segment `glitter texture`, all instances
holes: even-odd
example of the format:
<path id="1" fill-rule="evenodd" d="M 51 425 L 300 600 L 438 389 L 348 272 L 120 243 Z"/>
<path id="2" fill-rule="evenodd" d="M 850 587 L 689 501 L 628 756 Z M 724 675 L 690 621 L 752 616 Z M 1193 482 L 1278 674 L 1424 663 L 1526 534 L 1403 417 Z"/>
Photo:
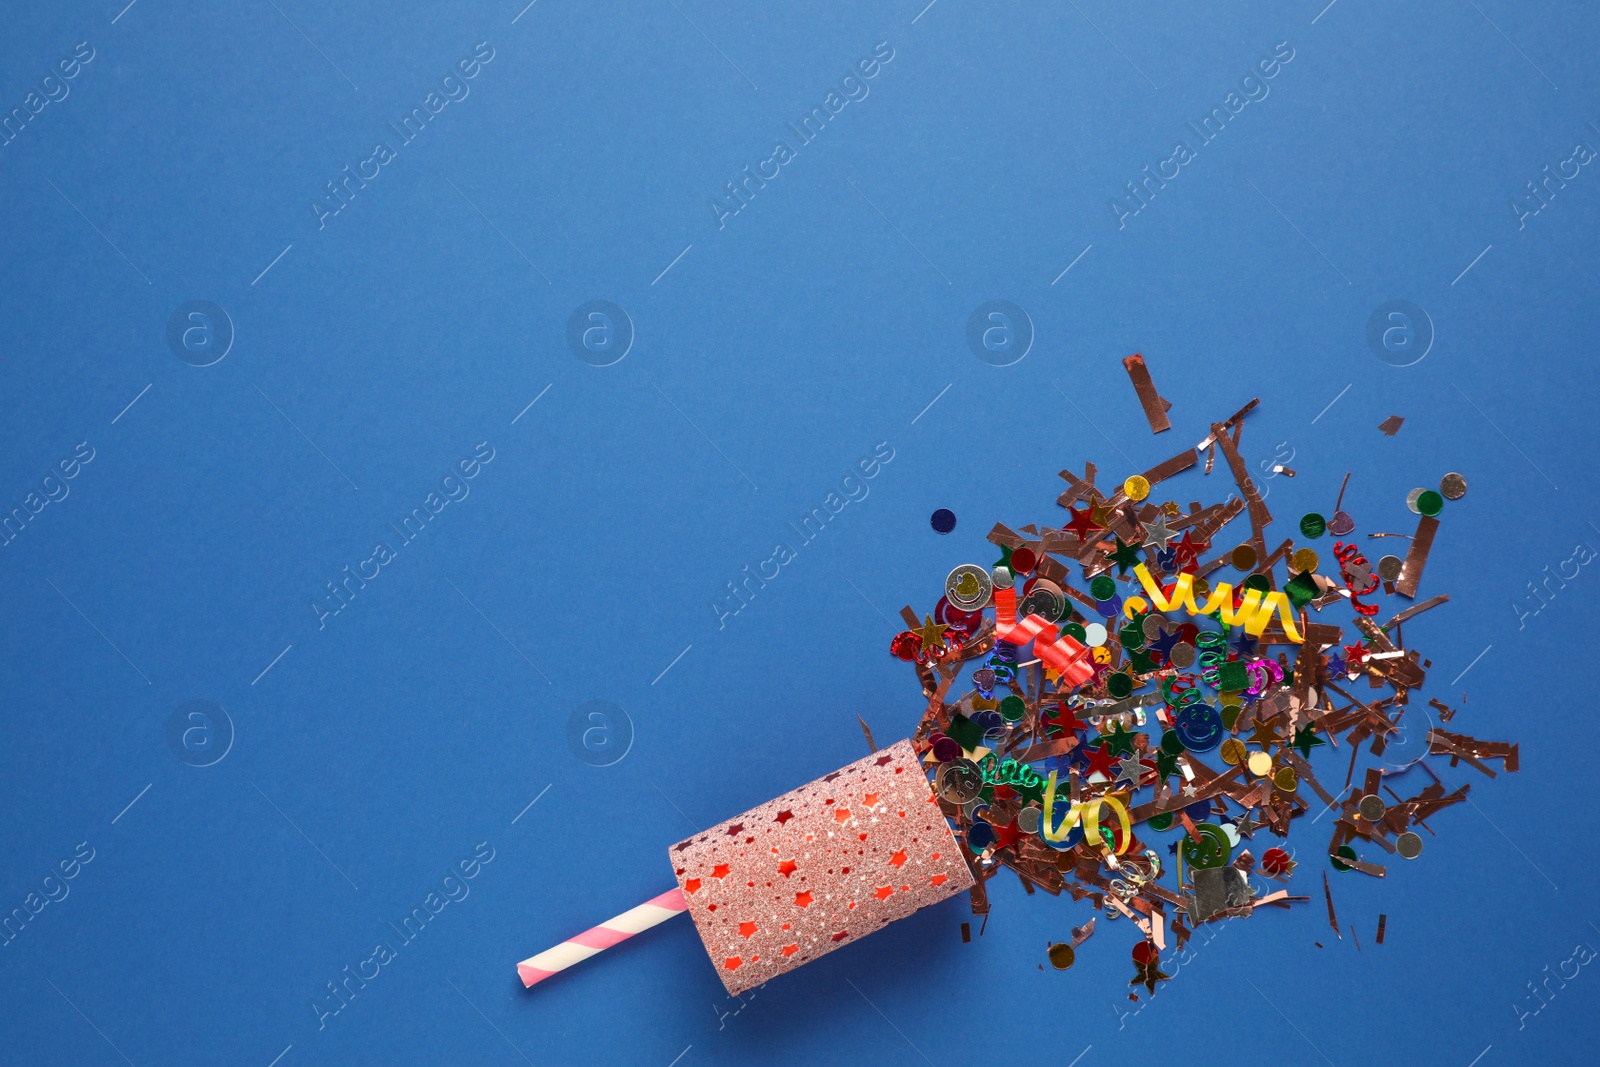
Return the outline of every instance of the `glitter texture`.
<path id="1" fill-rule="evenodd" d="M 738 994 L 923 908 L 970 888 L 974 881 L 909 741 L 902 741 L 671 847 L 669 855 L 702 942 L 730 995 Z"/>

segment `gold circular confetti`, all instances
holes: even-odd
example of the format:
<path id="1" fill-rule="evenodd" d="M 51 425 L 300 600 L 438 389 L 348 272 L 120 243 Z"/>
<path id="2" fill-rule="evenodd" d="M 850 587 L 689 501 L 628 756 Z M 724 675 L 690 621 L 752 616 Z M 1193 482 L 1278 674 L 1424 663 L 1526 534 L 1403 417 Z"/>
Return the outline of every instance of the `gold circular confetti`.
<path id="1" fill-rule="evenodd" d="M 1232 565 L 1239 571 L 1251 571 L 1255 566 L 1258 558 L 1255 548 L 1248 544 L 1240 544 L 1232 551 L 1231 558 Z"/>
<path id="2" fill-rule="evenodd" d="M 1251 774 L 1257 777 L 1266 777 L 1272 769 L 1272 760 L 1269 754 L 1259 751 L 1250 754 L 1247 763 L 1247 767 Z"/>
<path id="3" fill-rule="evenodd" d="M 1134 475 L 1126 479 L 1123 487 L 1125 495 L 1132 501 L 1142 501 L 1148 497 L 1151 486 L 1147 479 L 1139 475 Z"/>
<path id="4" fill-rule="evenodd" d="M 1293 792 L 1297 790 L 1298 779 L 1296 771 L 1291 767 L 1284 766 L 1280 768 L 1274 775 L 1274 784 L 1280 792 Z"/>
<path id="5" fill-rule="evenodd" d="M 1210 597 L 1211 588 L 1209 582 L 1202 578 L 1197 578 L 1192 581 L 1192 592 L 1196 603 L 1202 603 Z"/>
<path id="6" fill-rule="evenodd" d="M 1237 765 L 1245 759 L 1247 755 L 1245 744 L 1237 738 L 1229 738 L 1223 742 L 1220 748 L 1220 758 L 1227 764 L 1231 766 Z"/>
<path id="7" fill-rule="evenodd" d="M 1048 950 L 1048 956 L 1054 968 L 1061 970 L 1065 970 L 1071 967 L 1075 961 L 1075 951 L 1069 943 L 1058 942 L 1051 945 Z"/>
<path id="8" fill-rule="evenodd" d="M 1319 556 L 1315 551 L 1309 548 L 1302 548 L 1295 551 L 1291 558 L 1291 568 L 1295 571 L 1301 573 L 1315 572 L 1319 562 Z"/>

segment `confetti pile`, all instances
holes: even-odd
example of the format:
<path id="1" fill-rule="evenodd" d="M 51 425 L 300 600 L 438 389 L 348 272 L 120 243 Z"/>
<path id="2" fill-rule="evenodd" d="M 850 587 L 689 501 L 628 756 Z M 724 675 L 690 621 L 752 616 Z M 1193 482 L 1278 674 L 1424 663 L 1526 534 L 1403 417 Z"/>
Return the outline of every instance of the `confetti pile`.
<path id="1" fill-rule="evenodd" d="M 1335 503 L 1332 515 L 1305 514 L 1293 538 L 1270 544 L 1271 515 L 1239 454 L 1240 432 L 1253 400 L 1193 447 L 1113 488 L 1096 485 L 1096 466 L 1060 472 L 1068 487 L 1056 502 L 1071 513 L 1062 527 L 996 525 L 987 536 L 1001 551 L 994 564 L 957 567 L 931 615 L 902 611 L 909 628 L 891 641 L 892 654 L 915 665 L 928 705 L 912 740 L 975 880 L 969 892 L 974 915 L 988 915 L 986 880 L 1009 866 L 1028 890 L 1090 900 L 1109 919 L 1126 918 L 1144 934 L 1133 950 L 1136 984 L 1154 992 L 1168 944 L 1182 945 L 1198 925 L 1311 899 L 1258 886 L 1289 883 L 1297 866 L 1286 850 L 1261 837 L 1286 838 L 1300 816 L 1311 834 L 1327 831 L 1328 868 L 1384 878 L 1388 856 L 1417 859 L 1430 816 L 1466 798 L 1466 784 L 1448 792 L 1428 764 L 1430 756 L 1496 776 L 1489 759 L 1517 770 L 1517 745 L 1482 741 L 1447 729 L 1457 710 L 1420 694 L 1432 662 L 1403 641 L 1402 624 L 1450 598 L 1415 599 L 1443 509 L 1467 492 L 1460 474 L 1446 474 L 1436 490 L 1415 490 L 1405 502 L 1418 521 L 1413 535 L 1367 532 L 1409 546 L 1370 564 L 1355 537 L 1358 522 Z M 1219 453 L 1239 491 L 1211 506 L 1159 501 L 1158 485 L 1200 464 L 1209 475 Z M 1426 717 L 1426 753 L 1400 765 L 1382 759 L 1387 744 Z M 1164 407 L 1141 360 L 1130 371 L 1156 433 L 1167 429 Z M 1093 918 L 1047 954 L 1063 970 L 1095 929 Z M 1326 868 L 1322 886 L 1332 928 L 1342 939 Z M 1250 537 L 1237 542 L 1222 531 L 1243 513 Z"/>

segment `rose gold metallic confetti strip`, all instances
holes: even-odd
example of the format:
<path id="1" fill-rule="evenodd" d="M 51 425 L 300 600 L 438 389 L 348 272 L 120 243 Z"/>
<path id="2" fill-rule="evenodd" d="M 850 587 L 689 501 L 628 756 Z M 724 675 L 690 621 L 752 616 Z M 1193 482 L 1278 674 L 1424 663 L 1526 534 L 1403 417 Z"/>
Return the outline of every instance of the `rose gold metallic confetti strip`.
<path id="1" fill-rule="evenodd" d="M 1402 568 L 1401 574 L 1395 586 L 1397 592 L 1409 598 L 1414 597 L 1435 535 L 1439 526 L 1438 519 L 1428 516 L 1421 516 Z"/>
<path id="2" fill-rule="evenodd" d="M 1170 429 L 1171 425 L 1166 413 L 1172 405 L 1159 395 L 1151 377 L 1147 365 L 1140 354 L 1124 357 L 1122 362 L 1134 387 L 1152 432 L 1159 433 Z"/>

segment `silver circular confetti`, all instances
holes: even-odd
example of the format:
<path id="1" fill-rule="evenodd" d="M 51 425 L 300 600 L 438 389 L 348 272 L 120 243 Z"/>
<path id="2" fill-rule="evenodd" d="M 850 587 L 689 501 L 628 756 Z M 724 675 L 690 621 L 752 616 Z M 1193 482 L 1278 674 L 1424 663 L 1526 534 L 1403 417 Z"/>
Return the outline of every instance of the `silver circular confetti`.
<path id="1" fill-rule="evenodd" d="M 1369 822 L 1375 822 L 1383 818 L 1386 811 L 1386 805 L 1381 797 L 1369 794 L 1361 798 L 1359 804 L 1359 811 L 1362 818 Z"/>
<path id="2" fill-rule="evenodd" d="M 1058 622 L 1066 612 L 1066 597 L 1058 584 L 1047 580 L 1041 579 L 1035 581 L 1026 596 L 1021 599 L 1020 610 L 1023 615 L 1037 615 L 1050 622 Z"/>
<path id="3" fill-rule="evenodd" d="M 1423 842 L 1419 835 L 1413 832 L 1407 831 L 1396 838 L 1396 850 L 1401 857 L 1409 860 L 1417 858 L 1423 850 Z"/>
<path id="4" fill-rule="evenodd" d="M 951 803 L 963 805 L 975 799 L 983 789 L 983 775 L 978 766 L 970 760 L 959 759 L 942 765 L 935 778 L 940 797 Z"/>
<path id="5" fill-rule="evenodd" d="M 965 612 L 978 611 L 990 602 L 993 586 L 989 573 L 982 567 L 971 564 L 963 564 L 951 571 L 945 582 L 945 595 L 951 606 Z"/>
<path id="6" fill-rule="evenodd" d="M 1418 502 L 1419 498 L 1426 490 L 1419 487 L 1409 492 L 1406 498 L 1406 504 L 1409 510 L 1416 514 L 1421 514 Z"/>
<path id="7" fill-rule="evenodd" d="M 991 579 L 994 587 L 1004 589 L 1012 588 L 1015 580 L 1013 572 L 1009 568 L 1002 566 L 996 566 L 992 572 Z"/>
<path id="8" fill-rule="evenodd" d="M 1194 645 L 1185 642 L 1175 645 L 1172 649 L 1170 655 L 1170 661 L 1173 666 L 1181 670 L 1191 667 L 1196 660 L 1197 651 Z"/>
<path id="9" fill-rule="evenodd" d="M 1461 499 L 1467 491 L 1467 484 L 1465 478 L 1459 473 L 1452 472 L 1445 475 L 1440 481 L 1440 492 L 1446 499 L 1453 500 Z"/>
<path id="10" fill-rule="evenodd" d="M 1377 569 L 1380 577 L 1387 581 L 1398 581 L 1404 563 L 1398 556 L 1386 555 L 1379 560 Z"/>
<path id="11" fill-rule="evenodd" d="M 1017 816 L 1017 826 L 1025 834 L 1033 834 L 1039 832 L 1042 816 L 1041 809 L 1030 806 L 1022 809 Z"/>

